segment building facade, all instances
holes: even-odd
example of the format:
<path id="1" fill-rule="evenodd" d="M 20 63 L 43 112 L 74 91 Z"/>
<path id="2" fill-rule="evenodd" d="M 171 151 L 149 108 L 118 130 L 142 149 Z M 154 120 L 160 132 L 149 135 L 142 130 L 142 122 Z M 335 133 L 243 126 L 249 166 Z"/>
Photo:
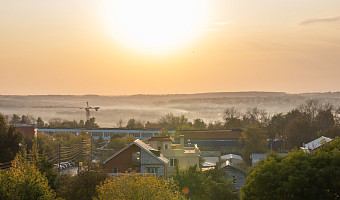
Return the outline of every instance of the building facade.
<path id="1" fill-rule="evenodd" d="M 116 175 L 119 173 L 128 173 L 132 172 L 146 174 L 154 174 L 161 178 L 167 178 L 167 167 L 169 160 L 162 156 L 159 151 L 155 149 L 141 141 L 137 139 L 132 143 L 120 151 L 109 158 L 104 162 L 104 171 L 111 175 Z"/>
<path id="2" fill-rule="evenodd" d="M 169 160 L 167 174 L 168 172 L 168 176 L 176 175 L 176 167 L 180 170 L 184 170 L 190 167 L 195 166 L 199 169 L 199 165 L 200 151 L 197 145 L 184 146 L 184 135 L 180 136 L 180 144 L 172 144 L 173 140 L 172 138 L 168 137 L 152 137 L 148 139 L 149 144 L 154 148 L 159 150 L 163 156 Z"/>

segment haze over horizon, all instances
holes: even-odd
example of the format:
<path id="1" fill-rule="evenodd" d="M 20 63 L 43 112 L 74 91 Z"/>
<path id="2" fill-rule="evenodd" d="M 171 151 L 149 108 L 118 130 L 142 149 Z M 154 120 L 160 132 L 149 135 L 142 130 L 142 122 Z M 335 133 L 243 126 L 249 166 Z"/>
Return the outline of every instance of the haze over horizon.
<path id="1" fill-rule="evenodd" d="M 57 94 L 64 95 L 82 95 L 87 94 L 108 95 L 157 94 L 187 94 L 211 92 L 266 91 L 274 91 L 290 93 L 331 92 L 339 91 L 340 59 L 340 1 L 324 0 L 279 1 L 263 0 L 241 0 L 237 1 L 221 0 L 189 0 L 184 3 L 178 0 L 164 1 L 164 5 L 154 0 L 137 1 L 133 0 L 90 0 L 85 2 L 80 0 L 62 0 L 54 1 L 32 0 L 6 0 L 0 2 L 0 85 L 0 94 L 7 95 Z"/>

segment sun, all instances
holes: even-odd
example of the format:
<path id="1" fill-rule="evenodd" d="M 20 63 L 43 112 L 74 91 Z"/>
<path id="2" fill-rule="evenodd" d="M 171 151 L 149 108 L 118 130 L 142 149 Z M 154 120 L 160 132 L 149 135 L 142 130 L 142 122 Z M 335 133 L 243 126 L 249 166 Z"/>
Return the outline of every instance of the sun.
<path id="1" fill-rule="evenodd" d="M 144 51 L 145 52 L 159 52 L 170 51 L 183 46 L 196 39 L 202 32 L 205 21 L 204 17 L 203 2 L 199 0 L 115 0 L 106 2 L 104 11 L 106 23 L 114 37 L 120 42 L 132 48 Z"/>

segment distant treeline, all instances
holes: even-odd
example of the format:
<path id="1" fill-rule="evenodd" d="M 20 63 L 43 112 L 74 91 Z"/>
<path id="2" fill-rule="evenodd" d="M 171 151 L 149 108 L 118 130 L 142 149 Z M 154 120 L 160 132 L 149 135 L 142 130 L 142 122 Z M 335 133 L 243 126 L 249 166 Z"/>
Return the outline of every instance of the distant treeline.
<path id="1" fill-rule="evenodd" d="M 44 122 L 42 118 L 40 117 L 39 116 L 36 120 L 33 116 L 29 115 L 22 115 L 22 117 L 16 114 L 13 114 L 12 117 L 6 116 L 7 120 L 11 125 L 20 124 L 37 124 L 38 129 L 39 128 L 85 128 L 89 129 L 94 128 L 99 128 L 98 124 L 96 122 L 94 117 L 93 117 L 86 121 L 82 120 L 78 121 L 74 120 L 73 121 L 63 120 L 59 118 L 55 118 L 48 121 L 49 122 Z"/>

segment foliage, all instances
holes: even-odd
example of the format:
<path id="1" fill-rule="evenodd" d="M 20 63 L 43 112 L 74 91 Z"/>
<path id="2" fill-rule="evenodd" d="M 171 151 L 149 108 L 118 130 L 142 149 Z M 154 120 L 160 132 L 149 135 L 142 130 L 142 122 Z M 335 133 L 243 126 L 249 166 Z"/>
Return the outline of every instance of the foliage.
<path id="1" fill-rule="evenodd" d="M 233 192 L 233 187 L 229 181 L 225 179 L 226 175 L 225 175 L 223 170 L 217 168 L 210 170 L 202 172 L 203 171 L 198 171 L 196 166 L 187 168 L 187 170 L 177 170 L 176 175 L 172 178 L 177 182 L 179 186 L 186 195 L 188 197 L 193 200 L 198 199 L 204 200 L 213 199 L 211 200 L 218 199 L 238 199 L 237 194 Z"/>
<path id="2" fill-rule="evenodd" d="M 339 182 L 340 178 L 340 139 L 338 138 L 316 152 L 309 154 L 302 151 L 294 151 L 283 158 L 276 154 L 272 154 L 268 155 L 267 159 L 259 162 L 254 168 L 251 173 L 247 178 L 247 183 L 242 189 L 242 199 L 246 200 L 251 199 L 275 199 L 280 200 L 289 199 L 293 200 L 306 199 L 315 199 L 319 200 L 326 199 L 340 199 L 340 186 Z"/>
<path id="3" fill-rule="evenodd" d="M 137 121 L 133 118 L 131 119 L 127 122 L 126 128 L 129 129 L 143 129 L 143 126 L 141 122 L 139 121 Z"/>
<path id="4" fill-rule="evenodd" d="M 45 122 L 43 121 L 41 117 L 38 117 L 37 121 L 36 119 L 37 127 L 39 128 L 43 128 L 45 126 Z"/>
<path id="5" fill-rule="evenodd" d="M 19 115 L 15 114 L 13 114 L 13 115 L 10 122 L 9 123 L 13 125 L 18 124 L 20 123 L 21 119 Z"/>
<path id="6" fill-rule="evenodd" d="M 0 115 L 0 162 L 7 162 L 13 160 L 17 152 L 19 152 L 20 148 L 20 142 L 21 144 L 23 140 L 23 136 L 22 133 L 18 132 L 15 128 L 14 126 L 7 126 L 6 122 L 3 117 L 4 116 Z"/>
<path id="7" fill-rule="evenodd" d="M 285 132 L 286 141 L 285 142 L 285 147 L 289 149 L 291 149 L 295 147 L 300 147 L 305 143 L 309 142 L 315 138 L 315 132 L 312 131 L 312 128 L 310 124 L 306 118 L 300 117 L 302 118 L 297 118 L 289 122 L 286 127 Z"/>
<path id="8" fill-rule="evenodd" d="M 220 121 L 213 121 L 215 122 L 210 122 L 207 127 L 208 130 L 221 130 L 225 129 L 225 128 L 222 122 Z"/>
<path id="9" fill-rule="evenodd" d="M 135 138 L 134 137 L 130 135 L 131 136 L 127 136 L 123 137 L 119 135 L 117 135 L 115 136 L 110 138 L 110 140 L 107 147 L 109 149 L 115 149 L 113 150 L 118 151 L 122 149 L 127 146 L 135 140 Z"/>
<path id="10" fill-rule="evenodd" d="M 48 186 L 48 181 L 39 171 L 34 165 L 27 162 L 25 153 L 23 154 L 19 153 L 12 162 L 12 167 L 7 171 L 0 171 L 0 199 L 17 200 L 45 199 L 55 199 L 55 194 L 53 190 Z"/>
<path id="11" fill-rule="evenodd" d="M 183 130 L 184 127 L 191 127 L 192 125 L 193 124 L 189 123 L 187 118 L 183 115 L 179 116 L 175 116 L 171 113 L 170 113 L 166 115 L 161 117 L 161 118 L 158 122 L 159 129 L 160 128 L 164 128 L 168 130 Z"/>
<path id="12" fill-rule="evenodd" d="M 252 153 L 265 153 L 267 150 L 267 144 L 265 132 L 264 130 L 256 126 L 250 126 L 246 128 L 245 128 L 240 139 L 240 142 L 244 144 L 244 148 L 242 150 L 242 156 L 245 162 L 249 164 L 250 166 L 251 162 L 250 157 Z"/>
<path id="13" fill-rule="evenodd" d="M 203 120 L 198 118 L 196 118 L 195 120 L 194 118 L 193 128 L 197 130 L 205 130 L 207 126 Z"/>
<path id="14" fill-rule="evenodd" d="M 86 129 L 99 128 L 99 125 L 95 122 L 95 118 L 93 117 L 91 118 L 85 122 L 85 127 Z"/>
<path id="15" fill-rule="evenodd" d="M 60 179 L 60 187 L 57 191 L 57 195 L 68 200 L 90 200 L 94 197 L 97 196 L 96 187 L 107 178 L 107 174 L 101 170 L 97 163 L 86 162 L 84 169 L 75 176 L 67 175 L 62 175 Z"/>
<path id="16" fill-rule="evenodd" d="M 167 180 L 159 179 L 153 175 L 122 174 L 111 177 L 99 186 L 97 187 L 98 197 L 97 199 L 103 200 L 118 199 L 131 200 L 138 199 L 153 200 L 151 199 L 168 200 L 174 200 L 185 199 L 183 195 L 179 191 L 177 185 Z"/>

